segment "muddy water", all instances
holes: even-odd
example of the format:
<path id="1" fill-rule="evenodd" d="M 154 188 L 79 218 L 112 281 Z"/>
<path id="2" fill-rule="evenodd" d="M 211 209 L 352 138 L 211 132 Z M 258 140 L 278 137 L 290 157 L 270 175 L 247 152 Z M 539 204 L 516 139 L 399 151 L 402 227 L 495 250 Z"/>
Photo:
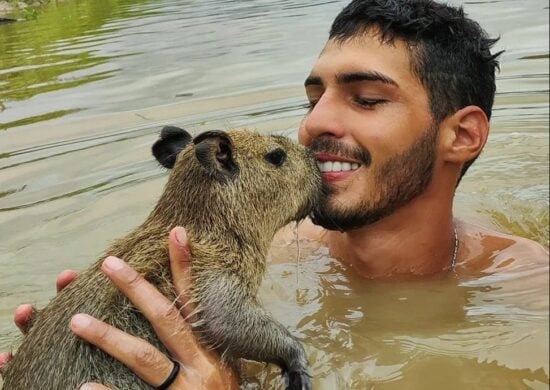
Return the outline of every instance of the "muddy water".
<path id="1" fill-rule="evenodd" d="M 17 333 L 10 320 L 15 306 L 24 301 L 43 306 L 54 293 L 53 279 L 63 268 L 81 269 L 91 262 L 113 238 L 122 235 L 144 219 L 161 191 L 166 175 L 151 159 L 149 149 L 161 125 L 169 123 L 183 126 L 195 132 L 205 129 L 246 126 L 268 132 L 279 131 L 294 136 L 306 102 L 300 85 L 323 44 L 330 21 L 345 3 L 341 1 L 135 1 L 93 0 L 60 2 L 41 11 L 37 20 L 0 26 L 0 230 L 0 350 L 8 349 Z M 439 389 L 548 388 L 548 270 L 528 267 L 510 271 L 508 278 L 488 276 L 460 282 L 451 276 L 443 280 L 408 283 L 375 283 L 357 279 L 312 242 L 301 241 L 299 253 L 295 242 L 279 242 L 274 245 L 273 260 L 262 290 L 262 300 L 270 310 L 304 340 L 309 354 L 316 388 Z M 500 48 L 504 48 L 491 136 L 486 150 L 467 175 L 459 189 L 455 211 L 459 217 L 504 231 L 519 234 L 548 245 L 548 3 L 543 1 L 464 2 L 465 9 L 493 35 L 501 34 Z M 264 388 L 279 383 L 275 370 L 251 370 Z"/>

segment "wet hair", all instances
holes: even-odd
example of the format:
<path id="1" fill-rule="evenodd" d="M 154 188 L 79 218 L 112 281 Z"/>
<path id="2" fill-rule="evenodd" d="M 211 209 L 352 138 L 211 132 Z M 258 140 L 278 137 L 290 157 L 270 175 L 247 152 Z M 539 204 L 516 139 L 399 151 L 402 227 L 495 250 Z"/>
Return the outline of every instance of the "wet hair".
<path id="1" fill-rule="evenodd" d="M 490 120 L 495 93 L 495 72 L 499 67 L 497 58 L 503 51 L 491 55 L 491 49 L 499 38 L 490 38 L 478 23 L 468 18 L 461 7 L 457 8 L 429 0 L 354 0 L 340 12 L 334 21 L 328 39 L 340 42 L 351 40 L 373 30 L 378 33 L 381 42 L 391 44 L 396 39 L 404 41 L 408 46 L 412 72 L 421 82 L 427 90 L 432 117 L 437 125 L 445 118 L 470 104 L 480 107 Z M 476 158 L 464 163 L 460 177 L 461 178 Z"/>

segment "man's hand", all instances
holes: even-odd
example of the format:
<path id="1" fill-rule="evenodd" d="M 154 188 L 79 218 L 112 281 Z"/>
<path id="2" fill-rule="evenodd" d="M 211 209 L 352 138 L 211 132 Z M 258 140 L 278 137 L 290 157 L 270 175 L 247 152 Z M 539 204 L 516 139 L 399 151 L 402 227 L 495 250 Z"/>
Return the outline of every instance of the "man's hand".
<path id="1" fill-rule="evenodd" d="M 190 285 L 190 269 L 189 248 L 186 234 L 184 228 L 178 227 L 170 231 L 169 240 L 170 263 L 175 289 L 179 299 L 180 309 L 122 260 L 112 257 L 107 258 L 102 265 L 102 270 L 121 292 L 125 294 L 150 322 L 173 359 L 181 363 L 181 369 L 170 389 L 190 388 L 207 389 L 236 388 L 237 384 L 233 372 L 221 363 L 219 357 L 215 352 L 205 350 L 197 342 L 185 320 L 185 316 L 192 312 L 193 308 L 185 304 L 189 298 L 186 294 Z M 70 325 L 72 331 L 78 336 L 95 345 L 126 365 L 145 381 L 153 386 L 158 386 L 167 378 L 173 367 L 172 361 L 165 355 L 142 339 L 137 338 L 85 314 L 76 314 L 72 319 Z M 34 308 L 30 305 L 21 305 L 16 311 L 15 324 L 25 333 L 32 318 Z M 58 277 L 56 285 L 59 292 L 78 275 L 73 271 L 65 271 Z M 11 358 L 11 354 L 0 354 L 0 370 Z M 82 386 L 82 389 L 106 389 L 103 385 L 89 383 Z"/>
<path id="2" fill-rule="evenodd" d="M 237 384 L 232 371 L 223 365 L 215 352 L 203 349 L 193 335 L 190 326 L 184 319 L 194 309 L 186 305 L 188 298 L 186 294 L 190 285 L 189 250 L 186 234 L 184 228 L 174 228 L 169 235 L 170 264 L 175 288 L 180 305 L 180 309 L 139 274 L 120 259 L 113 257 L 107 258 L 102 265 L 102 270 L 115 285 L 142 313 L 149 321 L 160 339 L 169 352 L 172 359 L 181 364 L 181 369 L 169 389 L 217 389 L 236 388 Z M 173 369 L 174 363 L 167 356 L 150 344 L 85 314 L 76 314 L 71 321 L 71 330 L 78 336 L 95 345 L 126 365 L 146 382 L 155 387 L 163 383 Z M 107 389 L 103 385 L 96 384 L 85 384 L 80 389 Z"/>

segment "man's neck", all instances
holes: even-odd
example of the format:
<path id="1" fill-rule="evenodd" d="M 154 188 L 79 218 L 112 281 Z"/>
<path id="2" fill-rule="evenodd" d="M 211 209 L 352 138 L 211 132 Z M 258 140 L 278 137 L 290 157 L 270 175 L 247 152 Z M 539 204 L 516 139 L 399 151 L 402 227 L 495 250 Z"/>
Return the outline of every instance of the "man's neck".
<path id="1" fill-rule="evenodd" d="M 368 278 L 403 278 L 427 275 L 436 275 L 446 272 L 452 267 L 453 253 L 455 249 L 455 227 L 452 214 L 452 204 L 445 204 L 441 201 L 435 202 L 428 196 L 420 196 L 391 215 L 371 225 L 354 230 L 344 232 L 328 231 L 325 237 L 331 251 L 331 255 L 352 267 L 362 276 Z"/>

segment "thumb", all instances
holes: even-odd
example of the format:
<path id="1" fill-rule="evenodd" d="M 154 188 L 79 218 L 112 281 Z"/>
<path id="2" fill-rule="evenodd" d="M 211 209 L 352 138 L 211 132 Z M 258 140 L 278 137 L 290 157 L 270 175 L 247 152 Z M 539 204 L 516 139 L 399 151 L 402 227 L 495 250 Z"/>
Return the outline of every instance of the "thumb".
<path id="1" fill-rule="evenodd" d="M 1 352 L 0 355 L 0 375 L 2 375 L 4 369 L 7 365 L 12 359 L 13 357 L 11 353 L 7 352 Z"/>
<path id="2" fill-rule="evenodd" d="M 173 281 L 178 299 L 183 315 L 186 316 L 194 310 L 188 303 L 190 298 L 191 286 L 191 258 L 189 244 L 186 231 L 183 227 L 175 227 L 170 231 L 169 238 L 169 253 L 171 270 Z"/>

